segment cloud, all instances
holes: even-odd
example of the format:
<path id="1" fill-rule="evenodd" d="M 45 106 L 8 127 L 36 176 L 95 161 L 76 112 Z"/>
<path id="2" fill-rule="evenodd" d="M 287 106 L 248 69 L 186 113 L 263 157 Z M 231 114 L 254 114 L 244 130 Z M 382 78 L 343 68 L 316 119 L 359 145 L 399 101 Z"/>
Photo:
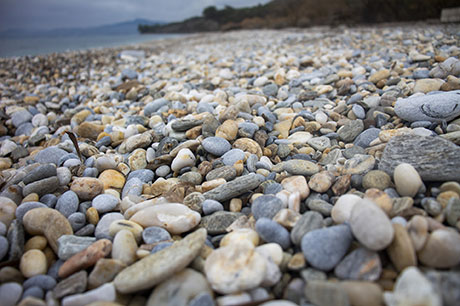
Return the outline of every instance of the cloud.
<path id="1" fill-rule="evenodd" d="M 38 0 L 0 0 L 0 30 L 11 28 L 37 28 L 86 27 L 141 18 L 159 21 L 179 21 L 192 16 L 199 16 L 205 7 L 213 5 L 219 8 L 228 5 L 235 7 L 250 6 L 269 2 L 269 0 L 169 0 L 165 1 L 159 0 Z"/>

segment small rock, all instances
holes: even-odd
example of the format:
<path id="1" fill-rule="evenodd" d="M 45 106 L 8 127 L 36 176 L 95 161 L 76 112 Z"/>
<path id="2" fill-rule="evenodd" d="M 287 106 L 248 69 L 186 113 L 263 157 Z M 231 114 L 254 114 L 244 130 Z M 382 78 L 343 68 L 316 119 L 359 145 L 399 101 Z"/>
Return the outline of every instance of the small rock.
<path id="1" fill-rule="evenodd" d="M 355 195 L 351 194 L 346 194 L 341 196 L 340 196 L 333 207 L 331 212 L 331 216 L 335 223 L 340 224 L 345 222 L 349 222 L 349 221 L 351 214 L 353 208 L 356 203 L 361 200 L 361 198 Z"/>
<path id="2" fill-rule="evenodd" d="M 90 274 L 88 278 L 88 288 L 93 289 L 110 282 L 116 277 L 116 275 L 126 267 L 127 265 L 118 260 L 109 258 L 100 258 L 97 262 Z"/>
<path id="3" fill-rule="evenodd" d="M 42 251 L 36 249 L 32 249 L 24 253 L 21 258 L 19 267 L 21 272 L 24 276 L 24 277 L 29 278 L 41 274 L 45 274 L 47 270 L 47 263 L 45 255 Z"/>
<path id="4" fill-rule="evenodd" d="M 394 172 L 394 178 L 396 189 L 401 196 L 406 196 L 413 197 L 416 195 L 423 183 L 417 171 L 411 164 L 406 163 L 402 163 L 395 167 Z"/>
<path id="5" fill-rule="evenodd" d="M 418 253 L 418 258 L 420 262 L 427 266 L 437 268 L 450 268 L 460 264 L 460 234 L 455 231 L 441 229 L 437 229 L 430 234 L 424 247 Z"/>
<path id="6" fill-rule="evenodd" d="M 203 148 L 208 152 L 218 157 L 223 155 L 230 150 L 231 150 L 231 146 L 229 142 L 224 138 L 220 137 L 209 137 L 205 139 L 204 139 L 202 143 Z"/>
<path id="7" fill-rule="evenodd" d="M 351 252 L 343 258 L 341 262 L 336 266 L 334 271 L 335 275 L 341 279 L 356 280 L 360 280 L 375 281 L 379 278 L 382 271 L 382 267 L 379 255 L 375 252 L 368 250 L 365 248 L 358 248 Z"/>
<path id="8" fill-rule="evenodd" d="M 376 188 L 380 190 L 383 190 L 391 186 L 391 178 L 386 172 L 378 170 L 370 170 L 363 178 L 362 185 L 365 189 Z"/>
<path id="9" fill-rule="evenodd" d="M 0 300 L 2 301 L 2 305 L 7 306 L 12 306 L 17 305 L 22 295 L 23 291 L 23 289 L 21 285 L 15 282 L 8 282 L 1 285 L 0 286 Z"/>
<path id="10" fill-rule="evenodd" d="M 53 290 L 53 294 L 56 299 L 60 299 L 63 297 L 70 295 L 81 293 L 85 291 L 87 287 L 87 272 L 84 270 L 79 272 L 75 273 L 59 282 Z"/>
<path id="11" fill-rule="evenodd" d="M 408 232 L 404 226 L 399 224 L 393 224 L 394 232 L 394 238 L 392 242 L 387 249 L 387 252 L 391 260 L 397 271 L 401 271 L 410 266 L 417 266 L 417 258 L 414 247 Z"/>
<path id="12" fill-rule="evenodd" d="M 136 241 L 133 234 L 128 230 L 120 230 L 115 236 L 113 242 L 112 251 L 111 255 L 113 259 L 119 260 L 125 264 L 129 265 L 136 261 L 136 252 L 138 248 Z"/>
<path id="13" fill-rule="evenodd" d="M 58 198 L 55 209 L 62 213 L 65 217 L 69 217 L 71 214 L 75 213 L 78 209 L 79 203 L 79 199 L 77 195 L 74 191 L 69 190 L 64 193 Z"/>
<path id="14" fill-rule="evenodd" d="M 261 218 L 265 218 L 272 219 L 283 207 L 283 202 L 277 197 L 270 195 L 262 195 L 254 200 L 251 206 L 251 210 L 254 217 L 257 220 Z"/>
<path id="15" fill-rule="evenodd" d="M 62 306 L 86 305 L 93 304 L 91 303 L 101 301 L 108 302 L 114 302 L 116 298 L 116 292 L 115 287 L 113 283 L 109 283 L 101 286 L 95 289 L 85 292 L 85 293 L 67 296 L 62 300 Z"/>
<path id="16" fill-rule="evenodd" d="M 263 217 L 263 218 L 258 219 L 256 223 L 255 228 L 260 237 L 265 241 L 271 243 L 276 243 L 280 245 L 284 249 L 286 249 L 291 245 L 289 232 L 286 229 L 276 222 L 267 218 Z"/>
<path id="17" fill-rule="evenodd" d="M 195 156 L 189 149 L 185 148 L 179 151 L 177 155 L 174 159 L 171 164 L 171 169 L 174 171 L 178 171 L 183 168 L 186 167 L 190 167 L 194 165 L 195 163 Z"/>
<path id="18" fill-rule="evenodd" d="M 93 237 L 81 237 L 73 235 L 63 235 L 57 240 L 59 249 L 58 253 L 58 257 L 62 260 L 66 260 L 78 253 L 84 250 L 97 240 Z"/>
<path id="19" fill-rule="evenodd" d="M 92 200 L 92 207 L 96 208 L 99 214 L 100 213 L 104 213 L 109 212 L 114 210 L 116 206 L 120 203 L 120 200 L 114 196 L 109 194 L 101 194 L 97 196 Z"/>
<path id="20" fill-rule="evenodd" d="M 350 306 L 348 296 L 344 288 L 339 285 L 341 284 L 332 282 L 312 280 L 314 281 L 308 281 L 305 287 L 305 295 L 311 303 L 315 305 L 322 306 L 332 305 L 341 306 Z"/>
<path id="21" fill-rule="evenodd" d="M 83 201 L 87 200 L 91 200 L 98 195 L 102 193 L 104 189 L 104 185 L 100 180 L 96 178 L 86 177 L 75 178 L 72 183 L 71 187 L 70 187 L 72 191 L 76 193 L 79 199 Z"/>
<path id="22" fill-rule="evenodd" d="M 113 212 L 115 213 L 106 213 L 99 221 L 95 229 L 95 233 L 94 234 L 97 239 L 105 238 L 109 238 L 111 237 L 109 233 L 110 227 L 112 223 L 118 220 L 124 220 L 124 218 L 122 214 Z"/>

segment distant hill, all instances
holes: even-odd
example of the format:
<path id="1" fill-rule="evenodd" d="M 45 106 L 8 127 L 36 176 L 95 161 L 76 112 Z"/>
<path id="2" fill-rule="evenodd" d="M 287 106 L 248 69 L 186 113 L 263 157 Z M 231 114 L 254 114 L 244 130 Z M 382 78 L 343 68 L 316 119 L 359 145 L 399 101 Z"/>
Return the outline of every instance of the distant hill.
<path id="1" fill-rule="evenodd" d="M 182 33 L 247 29 L 299 27 L 304 27 L 320 25 L 335 25 L 344 24 L 348 25 L 359 24 L 414 21 L 439 20 L 443 8 L 458 7 L 458 0 L 319 0 L 273 0 L 265 4 L 251 7 L 235 8 L 228 6 L 218 10 L 215 6 L 206 7 L 202 12 L 202 16 L 190 18 L 184 21 L 159 25 L 140 25 L 138 30 L 142 33 Z"/>
<path id="2" fill-rule="evenodd" d="M 138 33 L 138 26 L 141 25 L 150 25 L 149 26 L 165 24 L 165 22 L 159 21 L 155 21 L 144 19 L 137 19 L 128 21 L 92 27 L 72 28 L 62 28 L 47 30 L 36 30 L 14 29 L 4 31 L 0 31 L 0 37 L 21 37 L 40 36 L 44 37 L 57 36 L 77 36 L 100 35 L 125 35 Z"/>

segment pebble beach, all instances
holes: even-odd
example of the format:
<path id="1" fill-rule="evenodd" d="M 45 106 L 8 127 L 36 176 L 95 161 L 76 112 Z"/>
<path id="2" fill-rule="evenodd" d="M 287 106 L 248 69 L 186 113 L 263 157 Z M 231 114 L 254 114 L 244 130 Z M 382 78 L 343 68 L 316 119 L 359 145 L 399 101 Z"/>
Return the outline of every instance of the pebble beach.
<path id="1" fill-rule="evenodd" d="M 244 305 L 283 306 L 380 306 L 460 305 L 460 25 L 418 24 L 274 30 L 254 30 L 190 35 L 126 47 L 0 59 L 0 305 L 63 305 L 67 306 L 158 305 L 217 306 Z"/>

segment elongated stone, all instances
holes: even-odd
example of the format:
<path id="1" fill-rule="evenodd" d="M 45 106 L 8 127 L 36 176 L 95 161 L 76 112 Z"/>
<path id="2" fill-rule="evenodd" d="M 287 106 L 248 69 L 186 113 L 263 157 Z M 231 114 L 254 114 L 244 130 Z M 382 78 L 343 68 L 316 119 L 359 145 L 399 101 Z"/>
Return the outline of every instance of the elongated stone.
<path id="1" fill-rule="evenodd" d="M 424 181 L 447 181 L 451 180 L 456 181 L 460 181 L 460 171 L 457 170 L 460 168 L 460 147 L 451 142 L 440 137 L 435 137 L 411 135 L 402 135 L 393 137 L 386 146 L 383 155 L 379 164 L 379 169 L 384 171 L 391 175 L 393 174 L 395 168 L 401 163 L 407 163 L 413 166 Z"/>
<path id="2" fill-rule="evenodd" d="M 120 272 L 117 276 L 114 281 L 115 286 L 118 292 L 123 293 L 131 293 L 147 289 L 152 287 L 178 272 L 183 270 L 197 256 L 205 242 L 207 231 L 204 229 L 199 229 L 181 240 L 176 242 L 171 246 L 160 251 L 143 258 Z"/>
<path id="3" fill-rule="evenodd" d="M 221 202 L 237 197 L 241 195 L 258 187 L 261 182 L 256 174 L 251 174 L 246 175 L 235 179 L 234 180 L 221 185 L 203 194 L 206 199 L 212 199 Z"/>

